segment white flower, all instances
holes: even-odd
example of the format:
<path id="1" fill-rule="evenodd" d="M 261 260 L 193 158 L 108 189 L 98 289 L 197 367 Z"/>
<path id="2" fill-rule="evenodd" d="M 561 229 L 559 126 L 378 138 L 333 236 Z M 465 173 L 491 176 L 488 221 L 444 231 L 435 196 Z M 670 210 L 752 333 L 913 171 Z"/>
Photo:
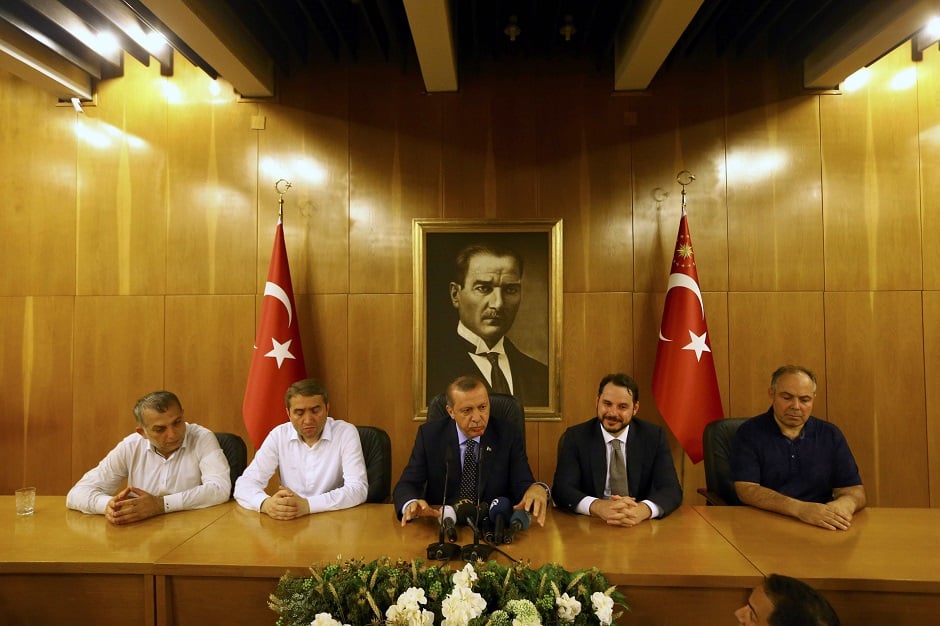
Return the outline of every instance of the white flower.
<path id="1" fill-rule="evenodd" d="M 536 607 L 531 601 L 523 599 L 524 600 L 512 600 L 506 603 L 506 608 L 515 615 L 511 626 L 541 626 L 541 618 Z"/>
<path id="2" fill-rule="evenodd" d="M 602 626 L 609 626 L 612 622 L 612 618 L 613 600 L 602 592 L 596 592 L 591 595 L 591 599 L 594 611 Z"/>
<path id="3" fill-rule="evenodd" d="M 424 589 L 414 587 L 410 587 L 399 596 L 396 604 L 389 607 L 386 613 L 386 618 L 389 623 L 404 626 L 431 626 L 434 616 L 433 612 L 421 609 L 421 605 L 428 603 Z"/>
<path id="4" fill-rule="evenodd" d="M 478 594 L 466 586 L 456 585 L 450 594 L 442 603 L 442 615 L 446 618 L 442 621 L 441 626 L 467 626 L 469 621 L 481 615 L 486 608 L 486 601 Z"/>
<path id="5" fill-rule="evenodd" d="M 473 567 L 469 562 L 464 567 L 464 568 L 453 575 L 453 581 L 456 586 L 460 587 L 471 588 L 473 583 L 477 581 L 478 577 Z"/>
<path id="6" fill-rule="evenodd" d="M 561 596 L 556 598 L 556 604 L 558 607 L 558 616 L 560 620 L 566 623 L 573 623 L 576 617 L 581 611 L 581 603 L 575 598 L 570 597 L 566 592 Z"/>
<path id="7" fill-rule="evenodd" d="M 328 613 L 319 613 L 315 615 L 315 619 L 311 622 L 311 626 L 347 626 L 336 620 Z"/>

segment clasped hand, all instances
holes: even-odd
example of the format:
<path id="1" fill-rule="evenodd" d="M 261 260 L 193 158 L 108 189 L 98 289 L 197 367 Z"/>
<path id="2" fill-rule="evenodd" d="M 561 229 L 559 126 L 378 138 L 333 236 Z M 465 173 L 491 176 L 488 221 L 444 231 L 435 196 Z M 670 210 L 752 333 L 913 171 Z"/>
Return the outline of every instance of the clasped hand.
<path id="1" fill-rule="evenodd" d="M 648 505 L 642 502 L 637 502 L 634 498 L 626 496 L 612 495 L 609 500 L 597 499 L 590 505 L 590 513 L 604 520 L 610 525 L 629 527 L 635 526 L 652 517 L 652 512 Z"/>
<path id="2" fill-rule="evenodd" d="M 290 520 L 310 514 L 309 504 L 306 499 L 297 495 L 289 489 L 279 485 L 278 491 L 273 495 L 263 501 L 261 507 L 261 512 L 269 516 L 274 519 L 283 520 Z"/>
<path id="3" fill-rule="evenodd" d="M 163 497 L 153 495 L 141 489 L 129 486 L 123 489 L 110 499 L 106 507 L 105 516 L 108 521 L 116 525 L 122 525 L 132 523 L 164 513 Z"/>

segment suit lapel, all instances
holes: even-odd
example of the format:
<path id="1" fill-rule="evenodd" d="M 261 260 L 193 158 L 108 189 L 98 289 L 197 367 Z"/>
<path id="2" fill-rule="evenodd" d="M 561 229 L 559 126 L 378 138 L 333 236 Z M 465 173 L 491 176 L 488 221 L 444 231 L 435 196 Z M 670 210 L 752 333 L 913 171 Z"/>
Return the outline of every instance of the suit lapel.
<path id="1" fill-rule="evenodd" d="M 639 444 L 637 432 L 639 429 L 634 417 L 628 432 L 626 447 L 626 456 L 628 487 L 631 496 L 635 498 L 640 486 L 640 476 L 642 469 L 642 449 Z"/>
<path id="2" fill-rule="evenodd" d="M 603 497 L 605 491 L 607 479 L 607 452 L 599 420 L 595 418 L 594 423 L 589 440 L 589 452 L 591 472 L 594 486 L 594 493 L 600 494 L 597 497 Z"/>

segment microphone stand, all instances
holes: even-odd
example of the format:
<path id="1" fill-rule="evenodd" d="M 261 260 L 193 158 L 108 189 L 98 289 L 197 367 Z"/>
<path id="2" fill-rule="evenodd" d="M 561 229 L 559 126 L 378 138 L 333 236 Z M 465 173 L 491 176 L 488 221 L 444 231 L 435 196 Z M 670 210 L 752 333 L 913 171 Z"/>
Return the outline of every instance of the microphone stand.
<path id="1" fill-rule="evenodd" d="M 484 449 L 481 441 L 478 463 L 476 481 L 477 479 L 476 491 L 475 520 L 471 519 L 469 521 L 473 531 L 474 540 L 472 544 L 464 545 L 460 552 L 462 560 L 469 562 L 488 559 L 493 549 L 492 546 L 480 543 L 480 504 L 482 496 L 483 480 L 482 482 Z"/>
<path id="2" fill-rule="evenodd" d="M 461 552 L 460 546 L 450 543 L 445 542 L 444 518 L 446 506 L 446 498 L 450 467 L 453 457 L 451 448 L 447 447 L 445 453 L 445 476 L 439 527 L 439 542 L 431 544 L 427 546 L 427 558 L 430 560 L 436 560 L 449 561 L 455 559 Z"/>

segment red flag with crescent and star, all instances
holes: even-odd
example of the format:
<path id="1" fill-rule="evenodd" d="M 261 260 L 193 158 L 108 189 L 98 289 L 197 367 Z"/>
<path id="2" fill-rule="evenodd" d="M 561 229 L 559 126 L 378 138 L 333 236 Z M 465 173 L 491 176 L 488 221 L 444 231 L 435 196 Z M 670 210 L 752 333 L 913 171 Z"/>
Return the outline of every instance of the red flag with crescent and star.
<path id="1" fill-rule="evenodd" d="M 268 433 L 276 426 L 287 421 L 284 398 L 287 388 L 293 383 L 307 377 L 287 255 L 284 241 L 282 221 L 278 219 L 272 255 L 261 308 L 261 312 L 243 404 L 243 421 L 256 450 L 260 447 Z"/>
<path id="2" fill-rule="evenodd" d="M 706 424 L 724 417 L 696 267 L 686 212 L 683 207 L 667 289 L 652 382 L 652 391 L 656 404 L 670 429 L 693 463 L 697 463 L 703 459 L 702 435 Z"/>

